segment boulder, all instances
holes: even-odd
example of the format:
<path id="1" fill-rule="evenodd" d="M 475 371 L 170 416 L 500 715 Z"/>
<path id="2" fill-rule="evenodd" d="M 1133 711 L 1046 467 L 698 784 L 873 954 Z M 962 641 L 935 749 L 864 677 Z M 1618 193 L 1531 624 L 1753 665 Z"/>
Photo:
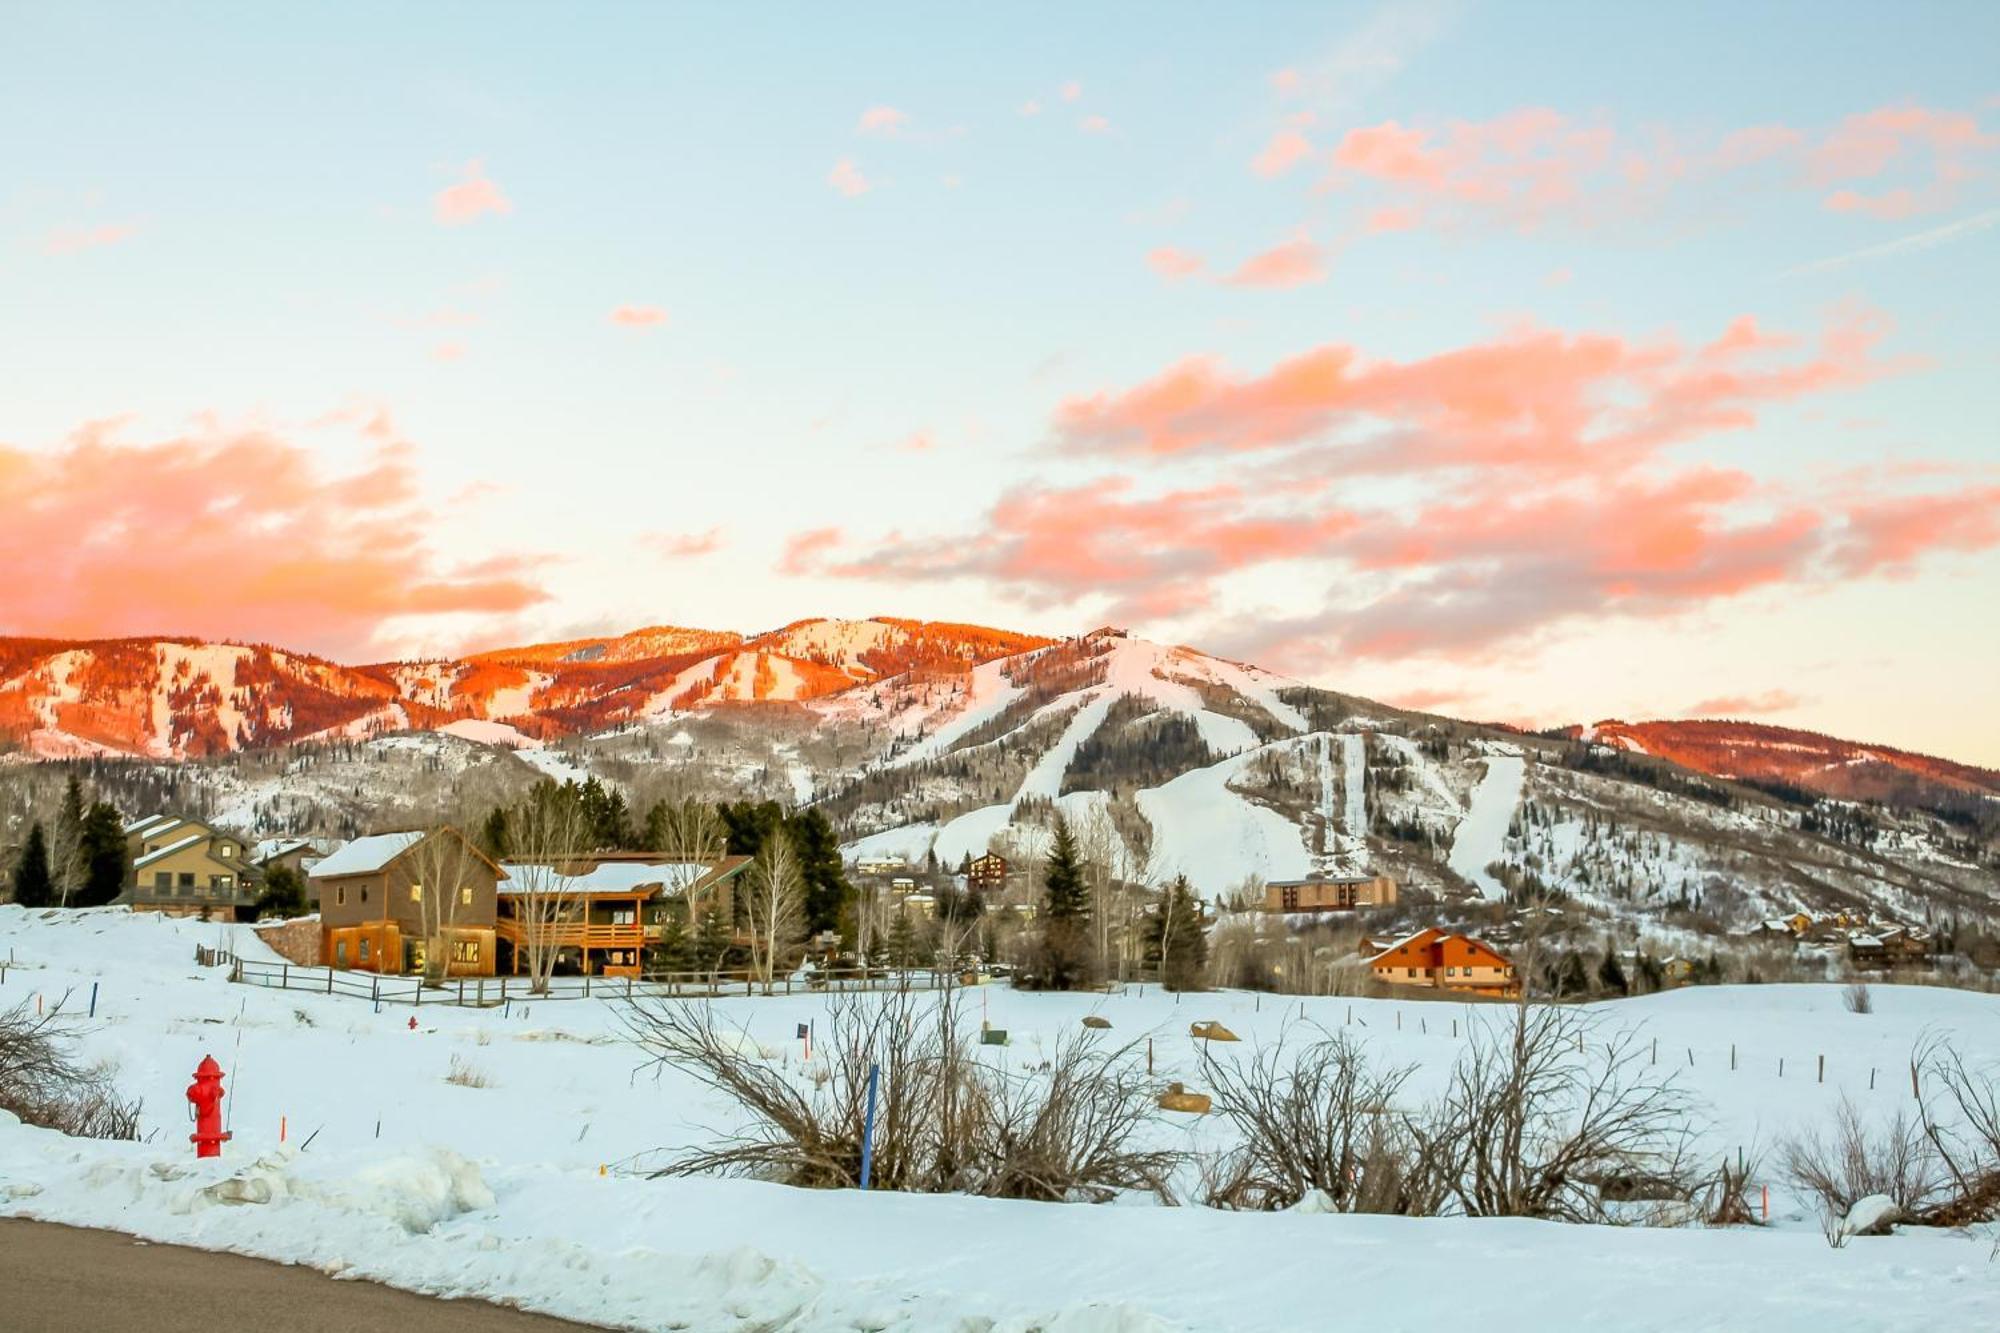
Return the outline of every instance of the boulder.
<path id="1" fill-rule="evenodd" d="M 1159 1095 L 1158 1105 L 1163 1110 L 1200 1114 L 1208 1112 L 1213 1104 L 1210 1095 L 1186 1090 L 1182 1084 L 1176 1081 L 1169 1084 L 1167 1090 Z"/>
<path id="2" fill-rule="evenodd" d="M 1108 1030 L 1113 1026 L 1108 1019 L 1099 1015 L 1088 1015 L 1082 1018 L 1082 1024 L 1085 1028 L 1101 1030 Z"/>
<path id="3" fill-rule="evenodd" d="M 1194 1038 L 1212 1041 L 1223 1041 L 1232 1042 L 1240 1040 L 1238 1036 L 1218 1021 L 1192 1023 L 1190 1031 Z"/>
<path id="4" fill-rule="evenodd" d="M 1879 1236 L 1891 1234 L 1893 1225 L 1903 1219 L 1902 1211 L 1889 1195 L 1876 1194 L 1861 1198 L 1853 1204 L 1840 1225 L 1840 1234 L 1845 1237 L 1864 1236 Z"/>

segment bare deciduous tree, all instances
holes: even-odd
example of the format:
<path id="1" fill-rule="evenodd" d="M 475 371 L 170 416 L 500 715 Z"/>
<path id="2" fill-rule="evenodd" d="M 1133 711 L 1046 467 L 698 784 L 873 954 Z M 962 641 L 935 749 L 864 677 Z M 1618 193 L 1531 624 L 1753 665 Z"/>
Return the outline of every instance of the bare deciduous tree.
<path id="1" fill-rule="evenodd" d="M 755 862 L 746 871 L 745 907 L 749 925 L 751 966 L 756 979 L 770 983 L 782 951 L 798 932 L 802 920 L 803 886 L 795 852 L 788 837 L 781 832 L 767 839 Z"/>
<path id="2" fill-rule="evenodd" d="M 459 911 L 473 896 L 478 855 L 455 829 L 447 824 L 430 827 L 406 854 L 424 945 L 423 974 L 426 984 L 441 984 L 450 971 Z"/>
<path id="3" fill-rule="evenodd" d="M 44 1012 L 34 1014 L 26 1001 L 0 1013 L 0 1108 L 26 1123 L 80 1137 L 136 1140 L 140 1103 L 120 1097 L 107 1070 L 78 1063 L 69 1049 L 81 1028 L 65 1008 L 66 996 Z"/>
<path id="4" fill-rule="evenodd" d="M 530 800 L 517 807 L 509 818 L 509 837 L 514 858 L 509 865 L 507 886 L 521 929 L 521 945 L 533 993 L 546 993 L 561 951 L 558 927 L 578 917 L 579 898 L 573 893 L 581 858 L 591 842 L 591 832 L 580 801 L 561 799 Z"/>

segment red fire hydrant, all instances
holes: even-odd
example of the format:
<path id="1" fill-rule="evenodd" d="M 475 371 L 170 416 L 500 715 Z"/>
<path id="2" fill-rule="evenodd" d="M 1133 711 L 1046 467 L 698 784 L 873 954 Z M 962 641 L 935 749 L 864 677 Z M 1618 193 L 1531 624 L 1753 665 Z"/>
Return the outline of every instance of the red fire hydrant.
<path id="1" fill-rule="evenodd" d="M 185 1093 L 191 1105 L 197 1131 L 189 1137 L 197 1148 L 197 1157 L 204 1158 L 221 1156 L 221 1144 L 233 1137 L 222 1126 L 221 1100 L 226 1095 L 221 1085 L 224 1072 L 212 1056 L 205 1056 L 193 1075 L 194 1081 Z"/>

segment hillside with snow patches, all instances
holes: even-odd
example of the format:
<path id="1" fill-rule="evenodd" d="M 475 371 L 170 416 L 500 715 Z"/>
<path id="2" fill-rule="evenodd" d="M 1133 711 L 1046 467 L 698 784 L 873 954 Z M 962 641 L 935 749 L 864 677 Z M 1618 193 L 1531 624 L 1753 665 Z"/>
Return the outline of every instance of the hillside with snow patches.
<path id="1" fill-rule="evenodd" d="M 1093 834 L 1122 875 L 1156 881 L 1184 873 L 1203 894 L 1219 899 L 1267 880 L 1383 870 L 1410 889 L 1448 899 L 1500 899 L 1513 887 L 1558 893 L 1618 916 L 1679 917 L 1700 927 L 1735 929 L 1790 910 L 1855 910 L 1907 920 L 2000 913 L 2000 799 L 1980 786 L 1982 770 L 1876 748 L 1861 763 L 1893 768 L 1921 799 L 1893 807 L 1810 791 L 1811 765 L 1774 766 L 1773 753 L 1857 769 L 1846 742 L 1800 743 L 1742 724 L 1603 724 L 1586 736 L 1529 736 L 1403 710 L 1301 684 L 1265 670 L 1109 630 L 1058 641 L 965 625 L 883 619 L 804 622 L 752 636 L 660 627 L 618 637 L 499 650 L 465 659 L 347 668 L 270 648 L 139 640 L 90 645 L 0 643 L 0 731 L 23 742 L 17 757 L 130 756 L 157 761 L 164 781 L 246 833 L 354 833 L 429 803 L 593 773 L 638 791 L 670 776 L 681 790 L 818 805 L 836 822 L 852 855 L 892 853 L 951 864 L 989 849 L 1034 858 L 1060 812 Z"/>

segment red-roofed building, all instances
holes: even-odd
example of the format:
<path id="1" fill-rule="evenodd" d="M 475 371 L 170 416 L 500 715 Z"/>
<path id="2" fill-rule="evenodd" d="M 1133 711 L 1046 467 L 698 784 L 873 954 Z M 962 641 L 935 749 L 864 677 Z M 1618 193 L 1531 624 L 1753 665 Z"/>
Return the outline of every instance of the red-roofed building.
<path id="1" fill-rule="evenodd" d="M 1519 981 L 1510 959 L 1479 940 L 1429 927 L 1399 940 L 1368 960 L 1372 973 L 1384 983 L 1506 996 L 1518 993 Z"/>

